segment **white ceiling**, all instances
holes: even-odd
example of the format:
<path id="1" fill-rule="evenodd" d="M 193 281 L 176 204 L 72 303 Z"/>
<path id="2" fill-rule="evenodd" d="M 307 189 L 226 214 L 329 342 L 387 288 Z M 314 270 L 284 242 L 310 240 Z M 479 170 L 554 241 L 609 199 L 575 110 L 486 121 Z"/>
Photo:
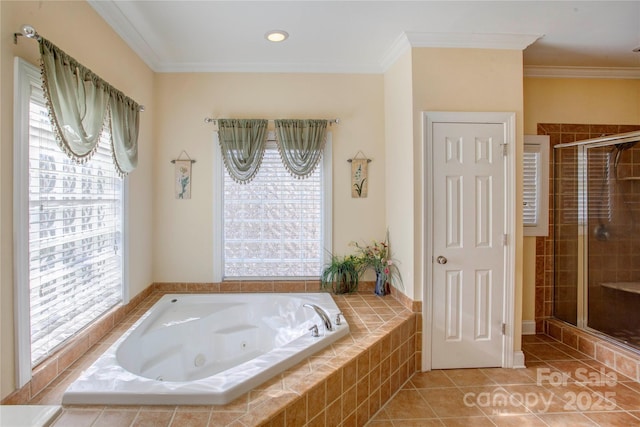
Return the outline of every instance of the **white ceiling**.
<path id="1" fill-rule="evenodd" d="M 282 1 L 177 1 L 87 0 L 92 6 L 155 72 L 198 72 L 213 71 L 381 73 L 408 47 L 476 47 L 524 49 L 524 62 L 526 66 L 635 68 L 634 73 L 640 70 L 640 54 L 632 51 L 640 46 L 640 1 Z M 285 29 L 291 37 L 278 45 L 267 41 L 263 34 L 272 29 Z"/>

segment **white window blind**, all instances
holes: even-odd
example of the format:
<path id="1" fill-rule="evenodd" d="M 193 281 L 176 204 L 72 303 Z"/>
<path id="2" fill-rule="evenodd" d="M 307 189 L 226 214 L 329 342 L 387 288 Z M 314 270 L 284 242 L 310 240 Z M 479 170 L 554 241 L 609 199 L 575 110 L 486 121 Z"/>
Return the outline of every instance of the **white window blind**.
<path id="1" fill-rule="evenodd" d="M 523 169 L 524 173 L 523 188 L 523 221 L 525 225 L 537 225 L 540 215 L 540 206 L 538 201 L 539 197 L 540 175 L 540 153 L 532 151 L 524 151 L 524 164 Z"/>
<path id="2" fill-rule="evenodd" d="M 571 147 L 567 148 L 554 149 L 554 213 L 556 220 L 556 225 L 561 225 L 578 224 L 579 195 L 583 185 L 581 182 L 584 161 L 578 161 L 582 154 L 581 147 Z"/>
<path id="3" fill-rule="evenodd" d="M 224 278 L 241 278 L 245 277 L 264 278 L 316 277 L 320 275 L 323 262 L 323 193 L 322 164 L 318 165 L 313 174 L 304 179 L 293 178 L 285 168 L 274 142 L 269 140 L 262 164 L 256 177 L 249 184 L 237 184 L 225 171 L 223 180 L 224 184 L 223 212 L 224 254 Z"/>
<path id="4" fill-rule="evenodd" d="M 580 205 L 588 207 L 587 218 L 583 218 L 581 222 L 584 223 L 586 219 L 611 222 L 611 202 L 612 197 L 611 190 L 611 154 L 610 147 L 604 147 L 600 148 L 591 148 L 587 150 L 587 191 L 586 195 L 581 192 L 579 201 Z M 583 207 L 580 211 L 584 211 Z"/>
<path id="5" fill-rule="evenodd" d="M 523 156 L 523 215 L 524 235 L 529 236 L 546 236 L 548 233 L 549 165 L 549 136 L 534 136 L 526 135 Z"/>
<path id="6" fill-rule="evenodd" d="M 560 220 L 565 224 L 586 224 L 588 220 L 604 221 L 609 222 L 612 214 L 611 209 L 612 200 L 611 187 L 611 154 L 607 147 L 588 148 L 582 147 L 561 149 L 562 153 L 562 161 L 559 166 L 561 177 L 558 183 Z"/>
<path id="7" fill-rule="evenodd" d="M 73 163 L 61 150 L 56 143 L 42 92 L 38 87 L 32 86 L 29 107 L 29 138 L 28 237 L 31 335 L 31 364 L 35 365 L 46 357 L 61 344 L 122 300 L 123 273 L 122 246 L 122 183 L 114 168 L 108 133 L 102 133 L 98 151 L 90 161 L 83 165 Z"/>

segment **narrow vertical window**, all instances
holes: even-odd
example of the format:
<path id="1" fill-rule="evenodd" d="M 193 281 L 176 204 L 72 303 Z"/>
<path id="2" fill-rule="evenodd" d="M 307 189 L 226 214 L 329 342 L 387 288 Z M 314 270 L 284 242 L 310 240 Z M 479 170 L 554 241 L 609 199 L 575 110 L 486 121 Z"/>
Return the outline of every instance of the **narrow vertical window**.
<path id="1" fill-rule="evenodd" d="M 523 214 L 524 236 L 548 236 L 549 184 L 549 136 L 532 136 L 526 135 L 525 140 L 523 158 Z"/>
<path id="2" fill-rule="evenodd" d="M 107 125 L 102 134 L 97 153 L 86 163 L 78 164 L 69 159 L 57 145 L 39 79 L 35 79 L 38 70 L 23 62 L 21 69 L 34 68 L 21 77 L 23 89 L 15 95 L 29 98 L 16 104 L 28 105 L 28 111 L 15 111 L 19 115 L 28 115 L 17 122 L 23 123 L 22 129 L 17 129 L 16 143 L 28 139 L 28 150 L 16 150 L 23 153 L 20 158 L 16 157 L 16 165 L 29 172 L 16 186 L 22 194 L 17 194 L 19 215 L 16 221 L 27 225 L 17 229 L 20 250 L 26 250 L 27 254 L 18 274 L 17 291 L 28 293 L 28 308 L 30 328 L 30 362 L 33 367 L 47 357 L 62 344 L 123 299 L 123 184 L 114 167 Z"/>

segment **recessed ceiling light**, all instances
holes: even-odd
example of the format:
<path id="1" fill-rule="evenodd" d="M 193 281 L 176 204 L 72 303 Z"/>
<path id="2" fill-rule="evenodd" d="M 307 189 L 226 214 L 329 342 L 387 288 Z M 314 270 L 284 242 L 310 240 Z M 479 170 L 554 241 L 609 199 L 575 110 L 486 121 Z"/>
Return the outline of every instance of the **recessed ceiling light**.
<path id="1" fill-rule="evenodd" d="M 289 35 L 286 31 L 280 30 L 273 30 L 266 33 L 265 36 L 266 39 L 272 42 L 281 42 L 285 40 L 289 37 Z"/>

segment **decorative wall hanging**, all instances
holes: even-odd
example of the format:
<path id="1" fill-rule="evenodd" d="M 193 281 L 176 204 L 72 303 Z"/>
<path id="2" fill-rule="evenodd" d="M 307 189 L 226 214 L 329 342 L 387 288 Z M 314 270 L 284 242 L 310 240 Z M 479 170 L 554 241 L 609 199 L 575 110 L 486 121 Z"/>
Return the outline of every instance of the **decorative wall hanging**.
<path id="1" fill-rule="evenodd" d="M 368 165 L 372 160 L 367 158 L 361 151 L 359 151 L 354 158 L 346 160 L 351 163 L 351 192 L 352 198 L 366 198 L 368 194 Z M 358 155 L 362 155 L 362 157 L 358 159 Z"/>
<path id="2" fill-rule="evenodd" d="M 175 165 L 174 178 L 174 183 L 176 199 L 191 199 L 191 174 L 192 164 L 197 161 L 191 159 L 184 149 L 178 157 L 178 158 L 170 161 Z M 183 154 L 185 155 L 186 159 L 180 159 Z"/>

